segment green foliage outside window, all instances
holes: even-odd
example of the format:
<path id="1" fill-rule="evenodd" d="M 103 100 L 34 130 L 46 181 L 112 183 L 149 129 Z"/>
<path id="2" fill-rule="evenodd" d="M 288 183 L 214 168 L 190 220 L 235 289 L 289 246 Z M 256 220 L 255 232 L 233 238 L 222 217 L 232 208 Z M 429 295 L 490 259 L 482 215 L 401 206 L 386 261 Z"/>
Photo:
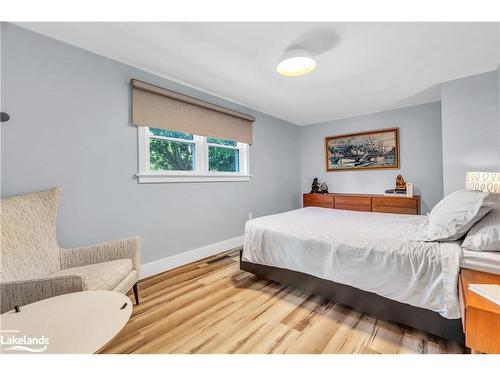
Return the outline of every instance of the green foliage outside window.
<path id="1" fill-rule="evenodd" d="M 181 142 L 170 141 L 155 139 L 150 139 L 150 170 L 175 170 L 188 171 L 193 170 L 194 148 L 194 144 Z"/>
<path id="2" fill-rule="evenodd" d="M 193 171 L 195 168 L 195 144 L 155 138 L 150 138 L 150 169 L 156 171 Z M 209 143 L 208 152 L 208 163 L 209 171 L 216 172 L 239 172 L 239 153 L 238 149 L 219 147 L 215 145 L 231 146 L 236 147 L 238 143 L 234 141 L 208 137 L 206 142 Z M 149 128 L 149 133 L 154 136 L 174 138 L 186 140 L 193 140 L 193 135 L 191 134 L 155 128 Z"/>
<path id="3" fill-rule="evenodd" d="M 208 137 L 207 140 L 208 143 L 235 147 L 237 146 L 237 142 L 235 141 L 221 139 Z"/>
<path id="4" fill-rule="evenodd" d="M 180 132 L 172 131 L 164 129 L 153 128 L 149 128 L 149 131 L 151 135 L 152 135 L 175 138 L 189 140 L 193 140 L 193 135 L 191 134 Z"/>
<path id="5" fill-rule="evenodd" d="M 230 172 L 239 172 L 239 155 L 237 149 L 232 149 L 226 148 L 209 146 L 209 171 Z"/>

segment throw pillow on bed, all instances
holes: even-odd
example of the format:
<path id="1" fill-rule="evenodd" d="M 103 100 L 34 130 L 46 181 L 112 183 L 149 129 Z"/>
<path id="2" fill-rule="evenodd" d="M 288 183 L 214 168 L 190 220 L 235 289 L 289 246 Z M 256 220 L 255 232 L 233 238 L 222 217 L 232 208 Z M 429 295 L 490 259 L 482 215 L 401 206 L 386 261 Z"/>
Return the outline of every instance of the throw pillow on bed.
<path id="1" fill-rule="evenodd" d="M 466 234 L 473 225 L 487 214 L 496 206 L 500 203 L 499 194 L 476 191 L 467 191 L 463 190 L 452 193 L 443 199 L 434 207 L 429 216 L 427 232 L 427 239 L 431 241 L 452 241 L 457 240 Z"/>
<path id="2" fill-rule="evenodd" d="M 462 244 L 462 247 L 468 250 L 481 251 L 500 251 L 500 209 L 494 209 L 471 228 Z"/>

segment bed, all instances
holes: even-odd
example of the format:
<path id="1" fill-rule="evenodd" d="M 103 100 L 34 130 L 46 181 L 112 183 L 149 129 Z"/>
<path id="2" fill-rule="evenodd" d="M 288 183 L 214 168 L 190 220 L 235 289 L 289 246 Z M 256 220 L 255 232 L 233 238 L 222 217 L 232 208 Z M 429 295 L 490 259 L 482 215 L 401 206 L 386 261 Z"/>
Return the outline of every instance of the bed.
<path id="1" fill-rule="evenodd" d="M 457 288 L 462 252 L 458 242 L 426 242 L 423 237 L 426 220 L 426 216 L 390 214 L 336 210 L 317 207 L 308 207 L 280 214 L 267 216 L 248 221 L 245 230 L 245 238 L 241 257 L 240 268 L 275 281 L 287 284 L 331 299 L 377 317 L 401 323 L 436 335 L 463 343 L 464 339 L 461 322 Z"/>
<path id="2" fill-rule="evenodd" d="M 474 270 L 489 273 L 500 275 L 500 252 L 484 251 L 481 252 L 462 249 L 461 268 L 471 269 Z"/>

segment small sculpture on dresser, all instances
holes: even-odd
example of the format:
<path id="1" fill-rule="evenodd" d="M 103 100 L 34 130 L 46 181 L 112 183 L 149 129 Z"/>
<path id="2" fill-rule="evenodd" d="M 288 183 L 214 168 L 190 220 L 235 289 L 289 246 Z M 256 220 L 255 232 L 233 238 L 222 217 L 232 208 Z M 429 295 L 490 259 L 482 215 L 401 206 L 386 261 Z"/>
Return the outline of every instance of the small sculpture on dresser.
<path id="1" fill-rule="evenodd" d="M 405 191 L 406 191 L 406 183 L 403 177 L 399 174 L 396 178 L 396 190 Z"/>
<path id="2" fill-rule="evenodd" d="M 320 192 L 320 185 L 318 181 L 318 178 L 314 178 L 311 187 L 311 194 L 315 194 Z"/>
<path id="3" fill-rule="evenodd" d="M 327 186 L 326 182 L 322 182 L 320 186 L 320 190 L 319 193 L 322 194 L 328 194 L 328 184 Z"/>
<path id="4" fill-rule="evenodd" d="M 385 190 L 385 195 L 403 195 L 407 194 L 407 184 L 402 176 L 402 175 L 399 174 L 396 178 L 396 188 L 394 189 L 389 189 Z M 411 193 L 410 197 L 413 194 Z"/>

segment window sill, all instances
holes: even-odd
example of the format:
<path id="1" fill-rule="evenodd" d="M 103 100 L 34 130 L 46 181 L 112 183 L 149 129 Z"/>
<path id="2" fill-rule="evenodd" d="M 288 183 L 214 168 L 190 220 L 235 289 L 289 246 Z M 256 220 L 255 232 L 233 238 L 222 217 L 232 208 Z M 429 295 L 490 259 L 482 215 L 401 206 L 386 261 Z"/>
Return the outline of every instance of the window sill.
<path id="1" fill-rule="evenodd" d="M 188 183 L 211 182 L 245 182 L 250 181 L 251 175 L 241 175 L 219 174 L 195 175 L 197 174 L 174 174 L 152 173 L 137 173 L 138 183 Z"/>

